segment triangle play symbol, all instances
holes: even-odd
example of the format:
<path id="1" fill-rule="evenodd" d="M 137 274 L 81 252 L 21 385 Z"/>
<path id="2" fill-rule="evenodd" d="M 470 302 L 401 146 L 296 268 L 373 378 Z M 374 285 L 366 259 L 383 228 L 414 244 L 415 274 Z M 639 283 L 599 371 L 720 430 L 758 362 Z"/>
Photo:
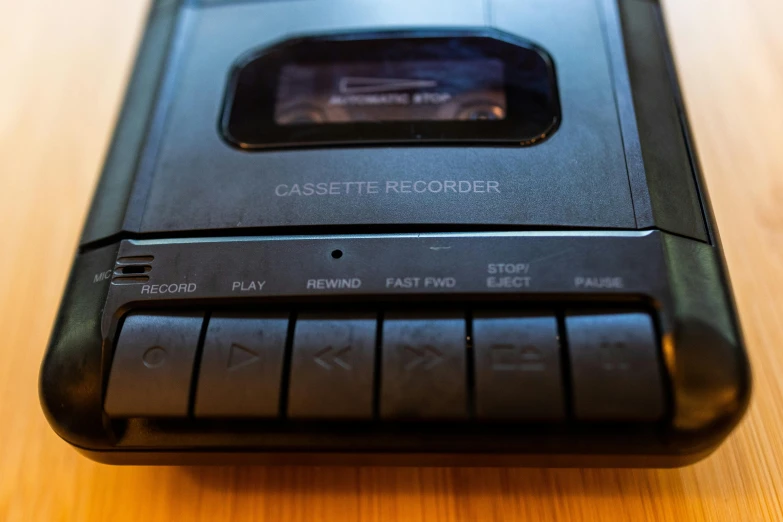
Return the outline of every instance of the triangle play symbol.
<path id="1" fill-rule="evenodd" d="M 259 359 L 258 353 L 248 348 L 236 343 L 232 343 L 229 352 L 227 367 L 228 370 L 234 370 L 252 363 Z"/>

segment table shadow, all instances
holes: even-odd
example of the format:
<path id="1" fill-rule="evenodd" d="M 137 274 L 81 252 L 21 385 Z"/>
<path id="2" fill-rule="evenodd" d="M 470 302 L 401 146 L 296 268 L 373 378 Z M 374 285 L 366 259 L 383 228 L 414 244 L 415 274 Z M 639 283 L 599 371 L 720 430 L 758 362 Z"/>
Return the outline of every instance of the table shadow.
<path id="1" fill-rule="evenodd" d="M 684 478 L 682 469 L 663 470 L 606 468 L 582 469 L 514 468 L 441 467 L 433 468 L 401 467 L 290 466 L 177 467 L 175 473 L 203 488 L 231 492 L 238 495 L 261 494 L 342 495 L 369 492 L 400 495 L 420 494 L 434 489 L 462 496 L 517 495 L 597 495 L 602 496 L 648 494 L 682 494 Z"/>

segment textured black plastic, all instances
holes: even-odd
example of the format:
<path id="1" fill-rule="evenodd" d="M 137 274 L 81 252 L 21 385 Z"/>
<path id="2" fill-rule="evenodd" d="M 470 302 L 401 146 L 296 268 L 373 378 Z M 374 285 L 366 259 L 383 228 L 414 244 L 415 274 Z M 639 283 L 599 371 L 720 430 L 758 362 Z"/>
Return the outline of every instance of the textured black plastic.
<path id="1" fill-rule="evenodd" d="M 199 340 L 203 324 L 203 314 L 174 314 L 165 312 L 157 313 L 129 314 L 125 319 L 120 337 L 117 342 L 108 382 L 104 407 L 108 415 L 115 417 L 188 417 L 191 385 Z"/>
<path id="2" fill-rule="evenodd" d="M 266 313 L 262 315 L 229 313 L 217 313 L 210 316 L 204 343 L 196 388 L 194 411 L 195 417 L 225 417 L 232 418 L 276 417 L 279 412 L 280 393 L 283 370 L 283 362 L 289 323 L 287 314 Z"/>
<path id="3" fill-rule="evenodd" d="M 383 2 L 368 10 L 330 2 L 261 2 L 160 2 L 153 15 L 126 104 L 41 370 L 40 393 L 45 415 L 58 434 L 92 458 L 105 462 L 147 464 L 245 462 L 279 463 L 675 466 L 692 462 L 712 452 L 741 419 L 750 398 L 751 377 L 706 196 L 702 189 L 657 4 L 632 0 L 520 2 L 513 0 L 434 1 L 415 10 L 401 2 Z M 109 371 L 122 321 L 129 313 L 292 314 L 354 313 L 358 310 L 388 318 L 402 312 L 407 320 L 453 310 L 475 320 L 490 312 L 543 314 L 557 320 L 564 411 L 561 420 L 482 419 L 480 403 L 470 401 L 481 389 L 480 328 L 461 332 L 463 360 L 439 384 L 462 383 L 465 390 L 436 408 L 448 410 L 449 421 L 422 420 L 417 408 L 436 407 L 437 397 L 406 401 L 400 419 L 286 419 L 291 396 L 280 394 L 274 416 L 232 414 L 230 418 L 108 419 L 103 408 Z M 246 153 L 222 141 L 217 125 L 230 66 L 242 53 L 293 38 L 356 31 L 475 28 L 492 27 L 538 43 L 551 53 L 557 72 L 564 121 L 552 138 L 531 147 L 356 147 Z M 566 310 L 606 312 L 611 309 L 643 312 L 653 319 L 663 395 L 663 415 L 652 422 L 581 421 L 575 418 Z M 387 340 L 382 330 L 373 341 L 374 411 L 383 411 L 383 384 L 391 368 L 378 356 Z M 289 389 L 293 361 L 291 345 L 284 347 L 279 390 Z M 456 183 L 456 192 L 444 192 L 446 180 Z M 326 196 L 315 196 L 319 183 L 326 183 Z M 425 395 L 438 383 L 429 383 L 416 394 Z M 421 360 L 437 356 L 425 350 Z M 375 181 L 379 192 L 366 190 Z"/>
<path id="4" fill-rule="evenodd" d="M 433 178 L 430 170 L 420 170 L 438 150 L 421 153 L 414 149 L 401 152 L 374 150 L 370 156 L 361 151 L 323 152 L 290 156 L 230 160 L 215 140 L 214 113 L 200 115 L 198 111 L 218 108 L 204 98 L 214 90 L 218 105 L 223 92 L 206 74 L 220 82 L 237 56 L 248 49 L 242 45 L 262 45 L 257 26 L 246 34 L 238 26 L 234 34 L 217 37 L 213 32 L 232 26 L 230 21 L 264 8 L 264 2 L 218 2 L 203 12 L 192 3 L 182 17 L 177 2 L 161 2 L 153 9 L 123 110 L 83 237 L 85 245 L 126 233 L 325 224 L 378 223 L 367 218 L 384 213 L 386 223 L 403 223 L 415 215 L 418 222 L 538 226 L 655 227 L 703 240 L 707 238 L 688 148 L 682 102 L 679 96 L 657 4 L 638 0 L 623 0 L 619 7 L 610 0 L 603 0 L 600 11 L 588 3 L 570 16 L 538 13 L 535 9 L 497 0 L 493 12 L 499 27 L 518 32 L 543 43 L 554 38 L 555 60 L 566 83 L 561 88 L 568 121 L 592 128 L 591 134 L 565 137 L 573 150 L 547 151 L 547 160 L 540 160 L 538 153 L 514 153 L 500 148 L 475 162 L 456 148 L 434 160 L 459 180 L 502 183 L 502 193 L 496 197 L 469 192 L 457 198 L 401 197 L 395 193 L 352 200 L 348 206 L 330 201 L 282 201 L 274 193 L 281 184 L 250 173 L 279 171 L 278 180 L 290 179 L 298 184 L 365 181 L 410 181 Z M 617 119 L 586 123 L 584 112 L 571 104 L 581 98 L 608 116 L 612 96 L 596 96 L 613 88 Z M 574 184 L 568 173 L 570 166 L 553 162 L 553 158 L 572 158 L 580 167 L 580 175 L 593 178 Z M 457 26 L 481 12 L 468 2 L 452 13 Z M 226 172 L 233 172 L 235 181 L 216 193 L 206 189 Z M 189 143 L 195 145 L 183 163 L 166 152 Z M 345 178 L 342 173 L 369 166 L 374 176 Z M 623 180 L 613 174 L 621 165 L 615 153 L 616 145 L 624 148 Z M 468 204 L 472 211 L 453 215 L 449 208 Z M 210 155 L 196 162 L 195 173 L 190 162 L 200 150 Z M 166 164 L 180 172 L 168 184 Z M 379 17 L 400 17 L 400 11 L 378 11 Z M 301 173 L 318 164 L 318 175 L 301 177 Z M 518 161 L 533 168 L 519 177 Z M 463 177 L 461 171 L 472 162 L 474 174 Z M 578 62 L 570 63 L 572 49 L 580 49 Z M 342 215 L 341 208 L 354 208 L 354 216 Z M 232 193 L 232 185 L 254 189 Z M 601 151 L 602 157 L 590 159 L 589 151 Z M 224 56 L 222 65 L 215 62 L 216 53 Z M 211 165 L 225 165 L 210 175 Z M 263 205 L 255 205 L 259 196 L 267 199 Z M 189 85 L 202 89 L 190 95 Z M 572 23 L 571 32 L 558 29 Z M 602 135 L 602 143 L 587 143 Z M 410 173 L 399 180 L 395 173 Z M 634 215 L 629 222 L 626 209 Z"/>
<path id="5" fill-rule="evenodd" d="M 605 423 L 580 425 L 504 424 L 502 428 L 477 422 L 459 429 L 430 423 L 408 425 L 354 425 L 346 422 L 299 425 L 291 421 L 222 421 L 217 425 L 202 421 L 153 421 L 138 419 L 82 433 L 90 424 L 63 424 L 81 411 L 101 413 L 102 397 L 100 387 L 84 397 L 66 393 L 75 375 L 50 360 L 100 360 L 100 334 L 69 348 L 57 329 L 42 372 L 42 398 L 45 406 L 58 396 L 60 416 L 48 415 L 63 437 L 89 451 L 113 448 L 137 463 L 137 450 L 190 451 L 211 448 L 252 451 L 263 461 L 272 451 L 361 452 L 469 453 L 469 462 L 482 462 L 478 454 L 498 451 L 516 455 L 514 463 L 541 462 L 535 455 L 579 452 L 594 455 L 593 465 L 615 462 L 606 455 L 638 455 L 625 461 L 629 465 L 675 465 L 692 461 L 714 448 L 740 418 L 747 404 L 750 383 L 747 362 L 739 342 L 714 247 L 657 232 L 637 233 L 591 233 L 445 234 L 407 236 L 343 237 L 123 242 L 117 265 L 141 258 L 151 266 L 146 282 L 128 281 L 127 276 L 115 275 L 104 316 L 103 338 L 114 339 L 122 315 L 129 309 L 233 308 L 292 309 L 339 306 L 374 308 L 409 306 L 435 311 L 445 308 L 519 310 L 522 305 L 531 311 L 554 310 L 563 318 L 564 306 L 630 307 L 653 310 L 663 347 L 662 357 L 673 416 L 651 425 Z M 498 279 L 487 273 L 500 264 L 511 270 L 528 270 L 530 280 Z M 358 291 L 318 287 L 318 280 L 361 280 Z M 68 304 L 76 298 L 87 300 L 81 308 L 99 307 L 104 294 L 79 295 L 77 286 L 65 297 Z M 426 285 L 439 284 L 439 289 L 393 288 L 404 273 Z M 241 285 L 244 280 L 266 281 L 262 291 Z M 613 274 L 607 279 L 585 279 L 585 274 Z M 344 253 L 338 260 L 330 255 L 337 246 Z M 105 361 L 111 360 L 111 342 L 106 343 Z M 514 282 L 529 285 L 522 290 L 513 287 Z M 588 288 L 602 281 L 606 289 Z M 98 364 L 93 372 L 108 374 Z M 175 294 L 156 293 L 165 288 Z"/>
<path id="6" fill-rule="evenodd" d="M 371 419 L 373 415 L 373 388 L 377 315 L 365 313 L 361 314 L 300 314 L 295 325 L 292 350 L 291 371 L 288 392 L 288 417 L 294 419 L 320 418 L 345 419 Z"/>
<path id="7" fill-rule="evenodd" d="M 421 420 L 458 420 L 468 417 L 467 386 L 467 354 L 465 348 L 466 325 L 464 314 L 443 312 L 405 313 L 395 312 L 384 316 L 380 392 L 380 416 L 384 419 Z"/>
<path id="8" fill-rule="evenodd" d="M 567 414 L 561 363 L 557 321 L 555 315 L 538 315 L 500 311 L 496 312 L 477 312 L 473 314 L 472 340 L 475 362 L 475 405 L 477 417 L 489 419 L 545 420 L 564 420 Z"/>
<path id="9" fill-rule="evenodd" d="M 93 199 L 93 203 L 82 234 L 81 243 L 86 244 L 118 234 L 123 230 L 127 206 L 150 122 L 154 111 L 161 80 L 164 74 L 172 37 L 178 16 L 178 7 L 182 0 L 157 0 L 151 7 L 145 32 L 140 45 L 133 73 L 125 95 L 125 100 L 99 182 Z"/>
<path id="10" fill-rule="evenodd" d="M 217 127 L 232 66 L 243 54 L 307 34 L 357 33 L 357 27 L 445 27 L 444 32 L 484 26 L 481 2 L 445 2 L 442 9 L 412 10 L 394 2 L 377 4 L 372 11 L 340 10 L 337 18 L 327 4 L 316 4 L 303 16 L 296 1 L 278 4 L 250 3 L 191 10 L 183 23 L 184 53 L 176 68 L 177 88 L 161 104 L 168 108 L 165 129 L 157 139 L 155 161 L 146 175 L 151 179 L 138 232 L 151 233 L 234 230 L 285 228 L 289 233 L 303 226 L 389 225 L 478 225 L 489 226 L 635 228 L 635 221 L 607 58 L 596 6 L 589 2 L 575 2 L 573 14 L 548 5 L 536 8 L 523 2 L 503 6 L 516 21 L 501 28 L 508 34 L 528 39 L 546 48 L 555 63 L 564 119 L 555 135 L 533 147 L 398 146 L 354 147 L 251 153 L 230 147 L 221 137 Z M 311 20 L 320 13 L 324 20 Z"/>
<path id="11" fill-rule="evenodd" d="M 66 289 L 42 365 L 39 380 L 39 393 L 42 406 L 48 421 L 59 435 L 72 444 L 94 450 L 109 449 L 113 441 L 113 436 L 106 423 L 103 413 L 103 383 L 108 376 L 102 350 L 103 338 L 101 331 L 101 321 L 119 245 L 115 244 L 78 255 L 73 265 Z"/>
<path id="12" fill-rule="evenodd" d="M 696 238 L 704 241 L 708 239 L 683 125 L 682 102 L 675 80 L 672 76 L 671 61 L 662 22 L 659 3 L 646 0 L 621 0 L 619 3 L 628 69 L 645 174 L 644 185 L 651 203 L 652 216 L 638 221 L 640 228 L 655 226 L 685 236 Z M 640 181 L 632 178 L 632 185 Z"/>
<path id="13" fill-rule="evenodd" d="M 750 368 L 746 353 L 742 348 L 742 340 L 736 314 L 728 290 L 728 284 L 717 250 L 674 236 L 664 236 L 663 242 L 672 296 L 672 315 L 675 321 L 672 333 L 662 338 L 665 361 L 670 367 L 674 398 L 673 434 L 678 445 L 694 446 L 701 449 L 719 440 L 721 431 L 735 424 L 748 405 L 751 388 Z"/>
<path id="14" fill-rule="evenodd" d="M 659 349 L 651 317 L 647 314 L 625 310 L 597 310 L 589 312 L 568 311 L 565 318 L 572 382 L 572 396 L 575 418 L 580 420 L 653 421 L 661 419 L 665 412 L 665 399 L 661 369 L 659 363 Z"/>

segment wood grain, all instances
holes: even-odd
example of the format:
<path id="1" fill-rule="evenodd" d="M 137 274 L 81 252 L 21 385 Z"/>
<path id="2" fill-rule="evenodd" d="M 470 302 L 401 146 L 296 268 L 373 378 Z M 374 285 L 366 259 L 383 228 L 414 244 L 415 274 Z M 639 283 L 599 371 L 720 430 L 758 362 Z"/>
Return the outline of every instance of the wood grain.
<path id="1" fill-rule="evenodd" d="M 672 0 L 664 1 L 695 136 L 723 240 L 755 374 L 755 396 L 747 419 L 726 444 L 705 462 L 680 470 L 414 469 L 374 468 L 118 468 L 95 464 L 76 454 L 49 429 L 39 408 L 36 388 L 37 372 L 91 194 L 115 119 L 147 5 L 142 0 L 5 0 L 0 3 L 0 385 L 0 521 L 77 521 L 266 520 L 275 521 L 366 520 L 445 521 L 468 520 L 597 520 L 608 517 L 626 520 L 783 520 L 783 242 L 783 3 L 778 0 Z"/>

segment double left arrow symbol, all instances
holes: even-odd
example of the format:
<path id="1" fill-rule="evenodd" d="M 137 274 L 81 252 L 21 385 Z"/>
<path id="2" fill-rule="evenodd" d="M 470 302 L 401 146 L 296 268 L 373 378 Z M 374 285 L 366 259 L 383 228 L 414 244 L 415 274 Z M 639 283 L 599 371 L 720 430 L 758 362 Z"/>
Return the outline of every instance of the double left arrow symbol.
<path id="1" fill-rule="evenodd" d="M 331 371 L 336 365 L 346 370 L 351 370 L 352 366 L 342 358 L 352 350 L 350 346 L 345 347 L 340 349 L 336 349 L 332 346 L 328 346 L 313 355 L 314 362 L 315 362 L 324 368 Z"/>

